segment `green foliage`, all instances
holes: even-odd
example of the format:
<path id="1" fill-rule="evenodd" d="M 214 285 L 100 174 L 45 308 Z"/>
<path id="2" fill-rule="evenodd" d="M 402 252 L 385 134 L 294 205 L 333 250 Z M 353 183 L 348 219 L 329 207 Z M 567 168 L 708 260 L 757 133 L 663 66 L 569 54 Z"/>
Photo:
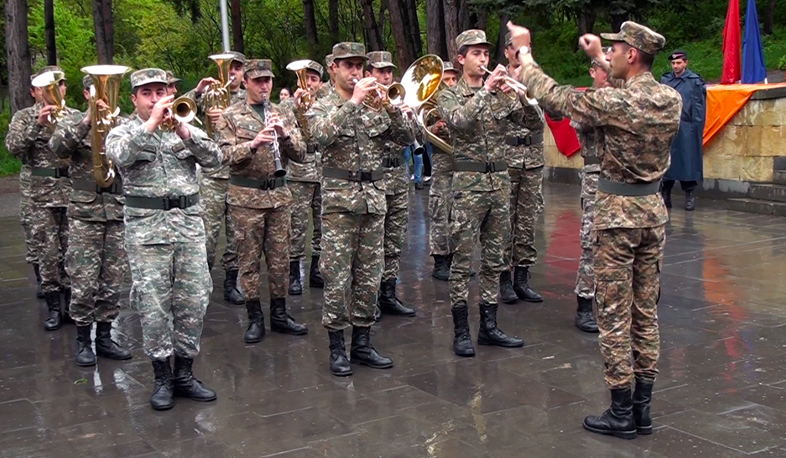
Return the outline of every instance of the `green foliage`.
<path id="1" fill-rule="evenodd" d="M 7 150 L 4 141 L 0 144 L 0 176 L 12 175 L 19 173 L 21 166 L 21 162 L 11 155 Z M 5 109 L 0 114 L 0 138 L 5 139 L 10 121 L 10 105 L 6 104 Z"/>

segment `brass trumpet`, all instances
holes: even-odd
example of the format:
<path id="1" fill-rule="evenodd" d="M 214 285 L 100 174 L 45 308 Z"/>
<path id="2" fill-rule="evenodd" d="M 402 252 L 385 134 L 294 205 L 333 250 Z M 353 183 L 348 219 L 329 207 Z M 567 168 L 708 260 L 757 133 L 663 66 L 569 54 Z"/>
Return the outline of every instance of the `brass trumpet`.
<path id="1" fill-rule="evenodd" d="M 65 111 L 66 105 L 59 88 L 59 84 L 65 77 L 64 73 L 60 71 L 49 71 L 38 76 L 32 80 L 31 85 L 35 87 L 41 88 L 43 94 L 43 98 L 47 105 L 54 105 L 56 110 L 49 115 L 48 121 L 51 126 L 55 126 L 65 115 Z"/>
<path id="2" fill-rule="evenodd" d="M 194 101 L 187 97 L 184 96 L 174 100 L 172 107 L 167 109 L 167 115 L 164 120 L 160 123 L 160 127 L 162 130 L 166 130 L 174 132 L 180 123 L 189 123 L 196 119 L 197 111 L 197 107 Z"/>
<path id="3" fill-rule="evenodd" d="M 225 109 L 228 108 L 231 102 L 231 95 L 228 88 L 233 79 L 229 76 L 229 71 L 235 55 L 226 53 L 228 54 L 219 54 L 207 56 L 212 60 L 215 61 L 219 69 L 219 81 L 211 83 L 204 95 L 205 112 L 213 108 Z M 205 116 L 205 129 L 208 135 L 212 138 L 214 133 L 214 127 L 209 116 Z"/>
<path id="4" fill-rule="evenodd" d="M 306 112 L 310 109 L 314 102 L 315 98 L 308 89 L 307 80 L 307 71 L 310 60 L 305 59 L 291 62 L 285 68 L 296 73 L 298 80 L 298 88 L 302 90 L 296 101 L 295 113 L 302 130 L 306 142 L 310 141 L 310 136 L 307 123 Z"/>
<path id="5" fill-rule="evenodd" d="M 528 89 L 526 85 L 525 85 L 513 78 L 508 75 L 503 77 L 503 78 L 508 85 L 516 88 L 520 90 L 525 94 L 527 93 Z M 537 99 L 527 97 L 524 95 L 529 105 L 533 106 L 538 105 Z M 490 74 L 494 73 L 484 66 L 479 67 L 484 71 L 490 75 Z"/>
<path id="6" fill-rule="evenodd" d="M 378 111 L 384 107 L 389 106 L 399 106 L 403 104 L 406 93 L 406 89 L 401 83 L 393 83 L 387 86 L 376 82 L 376 87 L 374 91 L 368 93 L 364 101 L 364 105 L 365 105 L 373 110 Z M 355 78 L 352 82 L 356 84 L 359 80 Z"/>

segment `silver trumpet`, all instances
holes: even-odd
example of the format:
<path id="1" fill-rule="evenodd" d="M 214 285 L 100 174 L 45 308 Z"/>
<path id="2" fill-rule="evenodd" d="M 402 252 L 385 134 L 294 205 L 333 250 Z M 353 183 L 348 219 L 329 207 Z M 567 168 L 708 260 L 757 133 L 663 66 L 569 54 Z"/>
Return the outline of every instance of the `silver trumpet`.
<path id="1" fill-rule="evenodd" d="M 274 174 L 275 177 L 282 177 L 286 175 L 286 171 L 282 164 L 277 133 L 274 129 L 273 133 L 274 139 L 272 147 L 274 158 L 274 165 L 275 169 Z M 266 94 L 263 99 L 264 115 L 265 113 L 264 119 L 266 125 L 269 121 L 271 111 L 269 98 Z"/>
<path id="2" fill-rule="evenodd" d="M 527 86 L 518 81 L 509 75 L 508 75 L 503 77 L 503 78 L 508 85 L 516 88 L 526 94 L 528 90 Z M 525 95 L 525 97 L 529 105 L 534 106 L 538 105 L 538 101 L 534 98 L 530 98 Z M 490 75 L 490 74 L 494 73 L 484 66 L 479 67 L 484 71 Z"/>

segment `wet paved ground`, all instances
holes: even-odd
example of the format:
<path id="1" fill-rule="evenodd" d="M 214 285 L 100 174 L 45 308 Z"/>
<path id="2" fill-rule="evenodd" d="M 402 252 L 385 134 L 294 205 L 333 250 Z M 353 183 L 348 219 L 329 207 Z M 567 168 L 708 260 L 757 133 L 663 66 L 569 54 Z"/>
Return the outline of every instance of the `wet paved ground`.
<path id="1" fill-rule="evenodd" d="M 202 404 L 180 399 L 172 411 L 153 412 L 147 402 L 154 374 L 140 347 L 140 324 L 133 314 L 124 312 L 116 326 L 117 339 L 134 350 L 134 359 L 126 363 L 100 360 L 96 369 L 80 369 L 72 362 L 75 333 L 73 324 L 51 334 L 42 331 L 43 302 L 34 300 L 31 269 L 24 264 L 21 230 L 15 218 L 0 218 L 0 454 L 4 457 L 339 457 L 485 457 L 693 457 L 786 456 L 786 261 L 786 219 L 700 208 L 691 214 L 675 208 L 669 227 L 660 313 L 663 350 L 653 406 L 656 434 L 626 441 L 589 434 L 580 428 L 584 415 L 600 413 L 609 404 L 596 337 L 578 332 L 572 323 L 575 300 L 573 290 L 579 247 L 578 187 L 547 186 L 547 207 L 538 232 L 541 263 L 534 269 L 533 284 L 545 294 L 545 303 L 501 306 L 500 327 L 527 340 L 524 349 L 479 348 L 476 358 L 460 359 L 450 349 L 452 330 L 446 283 L 432 281 L 426 248 L 425 193 L 414 195 L 409 232 L 409 250 L 402 265 L 400 296 L 419 310 L 417 319 L 386 318 L 375 328 L 374 345 L 395 359 L 395 369 L 384 371 L 356 367 L 354 377 L 339 380 L 327 372 L 327 335 L 319 324 L 322 299 L 319 289 L 289 301 L 293 315 L 308 322 L 312 332 L 305 338 L 269 334 L 261 344 L 244 346 L 245 309 L 223 303 L 221 288 L 216 287 L 206 318 L 202 353 L 195 365 L 197 376 L 219 393 L 218 402 Z M 477 333 L 477 308 L 471 307 L 473 333 Z M 220 287 L 224 274 L 217 272 L 216 285 Z M 470 297 L 477 298 L 475 281 Z"/>

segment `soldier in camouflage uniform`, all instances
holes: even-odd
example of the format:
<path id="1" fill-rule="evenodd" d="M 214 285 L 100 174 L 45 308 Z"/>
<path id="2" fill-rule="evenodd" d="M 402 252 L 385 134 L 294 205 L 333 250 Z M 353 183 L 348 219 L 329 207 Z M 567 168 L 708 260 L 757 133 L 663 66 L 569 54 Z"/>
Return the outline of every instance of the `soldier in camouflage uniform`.
<path id="1" fill-rule="evenodd" d="M 27 160 L 27 156 L 23 155 L 20 159 L 22 162 L 19 178 L 20 194 L 20 220 L 24 231 L 25 237 L 26 254 L 25 259 L 27 263 L 32 265 L 36 279 L 36 295 L 39 299 L 44 298 L 41 288 L 41 279 L 38 259 L 35 248 L 35 244 L 31 214 L 32 201 L 31 194 L 31 167 Z M 30 91 L 31 95 L 34 99 L 36 105 L 44 103 L 40 91 L 36 91 L 35 87 L 31 86 Z M 22 110 L 31 110 L 32 107 Z"/>
<path id="2" fill-rule="evenodd" d="M 178 91 L 177 85 L 182 79 L 175 77 L 172 71 L 166 71 L 167 79 L 167 89 L 168 95 L 176 96 Z"/>
<path id="3" fill-rule="evenodd" d="M 406 238 L 408 219 L 409 180 L 403 157 L 403 150 L 408 146 L 397 143 L 392 139 L 385 144 L 383 162 L 384 176 L 383 183 L 386 193 L 386 206 L 384 243 L 385 263 L 378 298 L 379 311 L 384 314 L 413 317 L 416 311 L 405 306 L 396 295 L 396 284 L 400 266 L 400 259 Z M 374 77 L 379 84 L 387 86 L 393 83 L 393 72 L 396 67 L 392 62 L 392 54 L 385 51 L 374 51 L 367 54 L 367 64 L 366 77 Z"/>
<path id="4" fill-rule="evenodd" d="M 504 67 L 498 66 L 484 84 L 482 66 L 488 65 L 490 44 L 482 30 L 466 30 L 457 37 L 458 61 L 463 67 L 463 74 L 456 86 L 439 93 L 437 100 L 441 117 L 446 121 L 452 140 L 454 162 L 452 183 L 453 201 L 450 219 L 452 239 L 455 251 L 450 273 L 450 298 L 454 323 L 453 351 L 460 356 L 474 356 L 475 352 L 470 336 L 468 317 L 468 288 L 471 261 L 475 248 L 476 240 L 480 237 L 482 266 L 479 275 L 480 311 L 479 344 L 521 348 L 523 340 L 506 336 L 497 326 L 497 294 L 500 274 L 505 270 L 504 251 L 509 239 L 510 223 L 509 205 L 510 191 L 510 180 L 505 159 L 504 139 L 507 132 L 509 116 L 519 116 L 523 110 L 518 101 L 502 93 Z"/>
<path id="5" fill-rule="evenodd" d="M 240 260 L 240 284 L 245 294 L 249 325 L 243 337 L 246 343 L 260 342 L 265 334 L 264 321 L 259 292 L 262 254 L 265 257 L 270 297 L 271 331 L 295 335 L 307 334 L 307 327 L 294 321 L 286 311 L 286 298 L 288 286 L 287 270 L 289 243 L 291 194 L 284 177 L 276 177 L 275 150 L 279 151 L 281 163 L 286 164 L 288 158 L 299 161 L 304 159 L 306 147 L 291 111 L 269 103 L 269 98 L 273 84 L 272 64 L 270 60 L 246 60 L 244 81 L 247 91 L 246 101 L 232 106 L 224 112 L 217 126 L 225 163 L 230 166 L 230 182 L 227 198 L 230 219 L 236 230 L 237 247 Z"/>
<path id="6" fill-rule="evenodd" d="M 239 264 L 235 238 L 235 229 L 228 217 L 227 196 L 230 174 L 228 165 L 221 165 L 215 168 L 205 168 L 201 170 L 200 179 L 200 197 L 205 208 L 202 215 L 206 231 L 208 263 L 211 272 L 215 262 L 217 247 L 222 225 L 225 227 L 227 241 L 221 263 L 225 271 L 224 290 L 224 299 L 234 304 L 239 305 L 245 303 L 243 295 L 239 290 L 237 284 Z M 245 101 L 246 91 L 240 87 L 243 79 L 245 56 L 237 52 L 229 52 L 235 56 L 230 66 L 230 73 L 231 82 L 228 88 L 230 95 L 230 106 Z M 215 79 L 208 77 L 201 80 L 196 88 L 183 95 L 197 102 L 198 114 L 202 119 L 209 117 L 215 127 L 221 116 L 222 110 L 214 108 L 208 113 L 204 104 L 203 95 L 210 85 Z"/>
<path id="7" fill-rule="evenodd" d="M 71 186 L 68 174 L 68 161 L 62 160 L 50 150 L 49 143 L 54 127 L 48 120 L 49 115 L 54 112 L 55 107 L 44 100 L 41 88 L 35 88 L 41 101 L 32 107 L 18 111 L 11 121 L 5 141 L 8 151 L 31 168 L 30 198 L 32 202 L 27 219 L 29 220 L 39 264 L 41 279 L 41 289 L 47 302 L 48 312 L 44 327 L 48 332 L 59 329 L 62 319 L 67 316 L 71 294 L 69 278 L 64 268 L 64 259 L 68 241 L 67 207 Z M 34 77 L 53 71 L 62 71 L 59 67 L 50 66 L 42 69 Z M 59 85 L 61 95 L 65 97 L 66 87 L 64 78 Z M 70 108 L 65 108 L 64 115 L 68 116 L 79 112 Z M 61 289 L 65 295 L 65 312 L 61 305 Z"/>
<path id="8" fill-rule="evenodd" d="M 77 348 L 75 361 L 78 366 L 92 366 L 96 364 L 96 355 L 117 360 L 131 359 L 131 352 L 120 347 L 111 340 L 112 323 L 118 315 L 120 295 L 127 264 L 124 242 L 122 182 L 118 176 L 110 187 L 99 187 L 95 180 L 91 144 L 91 110 L 84 113 L 76 112 L 59 122 L 49 142 L 49 146 L 54 153 L 64 159 L 70 159 L 69 175 L 72 181 L 72 190 L 68 211 L 69 232 L 70 236 L 68 250 L 66 254 L 66 270 L 71 280 L 72 288 L 71 316 L 77 325 Z M 83 94 L 86 100 L 90 100 L 91 75 L 83 78 Z M 92 349 L 91 334 L 93 322 L 96 322 L 96 354 Z M 105 102 L 99 101 L 102 107 L 107 108 Z"/>
<path id="9" fill-rule="evenodd" d="M 199 353 L 203 321 L 212 288 L 212 280 L 208 269 L 196 166 L 217 167 L 223 159 L 219 147 L 201 130 L 188 124 L 177 124 L 174 129 L 168 129 L 161 123 L 169 121 L 174 96 L 167 96 L 165 71 L 158 69 L 142 69 L 131 74 L 132 99 L 138 114 L 134 120 L 114 128 L 106 138 L 106 153 L 119 170 L 123 178 L 125 239 L 132 279 L 130 306 L 141 316 L 144 352 L 151 359 L 155 374 L 155 386 L 149 402 L 154 410 L 167 410 L 174 406 L 174 396 L 186 397 L 198 401 L 216 400 L 216 393 L 202 385 L 192 373 L 193 360 Z M 169 361 L 174 353 L 174 373 Z"/>
<path id="10" fill-rule="evenodd" d="M 409 124 L 405 119 L 407 109 L 388 106 L 377 111 L 363 104 L 367 95 L 377 89 L 375 77 L 361 78 L 366 57 L 365 47 L 358 43 L 338 43 L 333 48 L 334 61 L 332 66 L 336 76 L 335 88 L 326 98 L 318 100 L 307 116 L 311 137 L 322 147 L 322 206 L 323 254 L 321 268 L 325 284 L 322 324 L 328 329 L 330 344 L 329 370 L 336 376 L 346 376 L 352 373 L 344 348 L 344 329 L 353 325 L 351 352 L 352 362 L 376 368 L 391 368 L 393 361 L 379 355 L 370 342 L 370 328 L 373 324 L 376 296 L 384 265 L 383 237 L 386 204 L 382 170 L 385 147 L 390 142 L 409 144 L 414 139 Z"/>
<path id="11" fill-rule="evenodd" d="M 301 278 L 300 264 L 305 255 L 305 246 L 310 215 L 313 222 L 313 229 L 311 243 L 311 261 L 309 283 L 312 287 L 322 288 L 324 284 L 319 268 L 319 262 L 321 251 L 321 207 L 320 170 L 318 146 L 310 137 L 305 114 L 309 107 L 300 105 L 300 96 L 306 92 L 299 87 L 294 96 L 281 103 L 281 107 L 291 111 L 298 122 L 300 131 L 307 146 L 305 158 L 302 162 L 288 161 L 287 166 L 287 179 L 289 189 L 292 195 L 289 257 L 290 261 L 290 276 L 289 295 L 299 295 L 303 292 Z M 313 104 L 322 86 L 323 67 L 315 61 L 309 61 L 306 73 L 307 89 Z"/>
<path id="12" fill-rule="evenodd" d="M 329 77 L 329 81 L 325 84 L 318 90 L 316 95 L 317 99 L 320 99 L 327 96 L 334 88 L 335 74 L 332 68 L 334 58 L 333 54 L 328 54 L 325 58 L 326 67 L 325 68 L 328 73 Z"/>
<path id="13" fill-rule="evenodd" d="M 521 80 L 544 106 L 564 114 L 580 124 L 594 127 L 603 133 L 603 149 L 600 154 L 601 174 L 598 183 L 594 224 L 596 289 L 601 352 L 605 362 L 605 381 L 611 392 L 611 407 L 599 417 L 589 416 L 583 422 L 588 431 L 630 439 L 639 434 L 652 434 L 650 406 L 659 352 L 657 309 L 665 233 L 668 214 L 659 192 L 659 181 L 668 169 L 670 145 L 679 128 L 682 99 L 674 89 L 656 82 L 650 71 L 655 55 L 665 44 L 664 37 L 641 25 L 629 21 L 623 23 L 619 33 L 602 35 L 613 42 L 609 64 L 605 61 L 600 38 L 585 34 L 579 41 L 589 56 L 611 70 L 612 77 L 624 79 L 624 87 L 581 93 L 568 86 L 559 86 L 535 64 L 529 51 L 529 33 L 526 29 L 509 24 L 522 67 Z M 636 381 L 635 393 L 631 394 L 634 377 Z"/>

